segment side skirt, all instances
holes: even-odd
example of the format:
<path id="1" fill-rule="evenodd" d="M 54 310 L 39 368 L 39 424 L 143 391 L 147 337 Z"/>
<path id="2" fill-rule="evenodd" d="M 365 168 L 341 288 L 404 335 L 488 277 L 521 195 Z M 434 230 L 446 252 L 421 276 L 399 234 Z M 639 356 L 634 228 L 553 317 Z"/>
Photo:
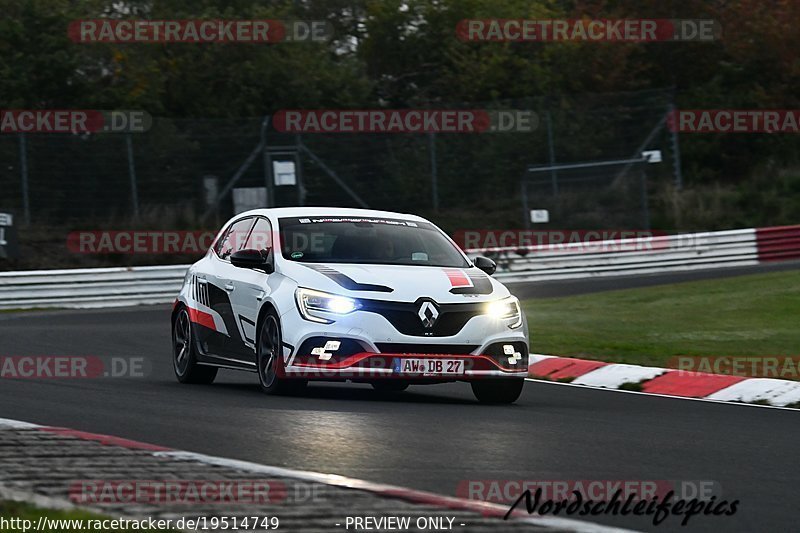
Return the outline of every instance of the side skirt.
<path id="1" fill-rule="evenodd" d="M 255 365 L 248 365 L 238 362 L 232 362 L 202 361 L 198 361 L 197 364 L 200 365 L 220 368 L 255 373 L 257 372 Z M 206 355 L 206 359 L 218 359 L 214 356 Z"/>

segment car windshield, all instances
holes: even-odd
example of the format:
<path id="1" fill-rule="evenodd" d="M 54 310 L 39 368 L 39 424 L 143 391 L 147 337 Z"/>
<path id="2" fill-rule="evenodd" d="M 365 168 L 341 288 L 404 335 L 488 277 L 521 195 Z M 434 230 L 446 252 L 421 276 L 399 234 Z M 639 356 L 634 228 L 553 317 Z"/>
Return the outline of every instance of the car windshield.
<path id="1" fill-rule="evenodd" d="M 283 257 L 289 260 L 305 262 L 316 262 L 436 266 L 445 267 L 468 267 L 469 263 L 454 244 L 432 223 L 397 219 L 325 216 L 311 217 L 283 218 L 279 220 L 281 243 Z"/>

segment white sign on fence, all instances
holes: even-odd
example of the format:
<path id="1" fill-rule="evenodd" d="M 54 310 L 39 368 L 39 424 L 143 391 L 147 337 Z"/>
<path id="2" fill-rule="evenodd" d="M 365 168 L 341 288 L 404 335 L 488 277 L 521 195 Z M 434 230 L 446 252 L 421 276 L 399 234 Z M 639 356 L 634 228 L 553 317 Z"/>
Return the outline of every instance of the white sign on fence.
<path id="1" fill-rule="evenodd" d="M 534 223 L 549 223 L 549 210 L 531 210 L 530 213 L 531 221 Z"/>
<path id="2" fill-rule="evenodd" d="M 273 169 L 275 184 L 277 186 L 296 185 L 296 176 L 295 163 L 292 161 L 273 161 Z"/>
<path id="3" fill-rule="evenodd" d="M 647 160 L 648 163 L 657 163 L 662 162 L 662 154 L 660 150 L 650 150 L 644 151 L 642 153 L 643 158 Z"/>
<path id="4" fill-rule="evenodd" d="M 18 249 L 16 230 L 13 224 L 13 215 L 9 213 L 0 213 L 0 259 L 6 259 L 16 257 L 18 254 Z"/>

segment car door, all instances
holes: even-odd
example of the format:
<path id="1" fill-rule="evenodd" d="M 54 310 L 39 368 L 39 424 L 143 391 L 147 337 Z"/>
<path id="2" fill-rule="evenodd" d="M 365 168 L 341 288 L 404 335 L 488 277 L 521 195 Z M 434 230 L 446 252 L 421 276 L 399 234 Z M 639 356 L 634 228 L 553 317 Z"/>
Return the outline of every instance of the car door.
<path id="1" fill-rule="evenodd" d="M 232 253 L 241 249 L 244 245 L 255 221 L 255 217 L 249 216 L 233 222 L 223 238 L 215 248 L 213 259 L 213 266 L 207 274 L 206 279 L 208 291 L 209 307 L 219 315 L 224 323 L 226 332 L 210 336 L 207 342 L 208 352 L 219 358 L 233 362 L 252 361 L 252 349 L 247 346 L 239 325 L 238 314 L 234 308 L 233 300 L 236 287 L 235 278 L 245 270 L 234 267 L 230 262 L 229 258 Z"/>
<path id="2" fill-rule="evenodd" d="M 269 295 L 270 290 L 267 284 L 268 276 L 265 272 L 251 269 L 233 267 L 237 272 L 231 277 L 234 288 L 231 299 L 238 326 L 246 346 L 250 349 L 249 360 L 255 364 L 255 351 L 256 323 L 260 307 L 263 301 Z M 246 241 L 241 249 L 249 249 L 267 252 L 272 246 L 272 227 L 270 221 L 265 217 L 257 217 L 255 222 Z"/>

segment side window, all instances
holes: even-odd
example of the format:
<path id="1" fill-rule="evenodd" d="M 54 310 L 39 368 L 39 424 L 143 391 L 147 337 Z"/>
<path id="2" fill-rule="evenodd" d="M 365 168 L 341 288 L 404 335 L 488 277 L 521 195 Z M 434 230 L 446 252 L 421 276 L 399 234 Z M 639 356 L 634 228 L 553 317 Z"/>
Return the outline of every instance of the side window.
<path id="1" fill-rule="evenodd" d="M 230 255 L 235 251 L 241 249 L 243 243 L 253 222 L 253 218 L 249 217 L 233 223 L 225 236 L 221 239 L 216 248 L 217 255 L 223 260 L 227 260 Z"/>
<path id="2" fill-rule="evenodd" d="M 226 228 L 222 235 L 216 243 L 214 247 L 214 250 L 218 256 L 220 256 L 224 247 L 225 247 L 226 243 L 227 234 L 230 228 Z"/>
<path id="3" fill-rule="evenodd" d="M 272 229 L 269 220 L 265 218 L 257 218 L 252 231 L 243 249 L 265 250 L 272 247 L 272 237 L 271 233 Z"/>

